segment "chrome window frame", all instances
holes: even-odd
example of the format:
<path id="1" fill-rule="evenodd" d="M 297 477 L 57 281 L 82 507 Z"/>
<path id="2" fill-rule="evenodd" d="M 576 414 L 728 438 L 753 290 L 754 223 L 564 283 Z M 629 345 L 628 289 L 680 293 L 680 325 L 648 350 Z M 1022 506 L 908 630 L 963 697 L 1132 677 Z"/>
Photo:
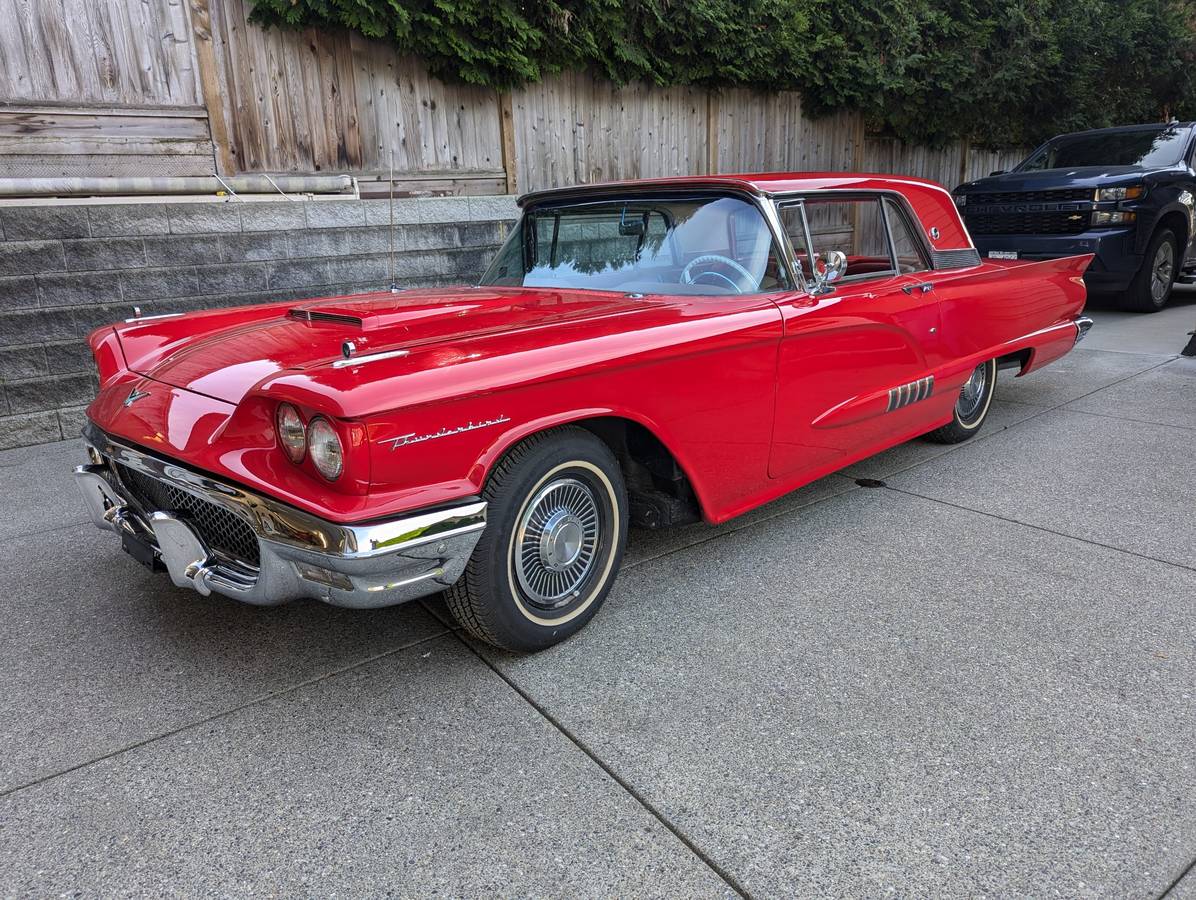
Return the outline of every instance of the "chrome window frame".
<path id="1" fill-rule="evenodd" d="M 908 224 L 921 223 L 906 197 L 898 190 L 826 189 L 815 191 L 776 193 L 766 195 L 775 213 L 775 226 L 783 238 L 790 268 L 802 272 L 789 236 L 780 219 L 780 208 L 798 203 L 803 204 L 802 214 L 803 228 L 806 234 L 807 246 L 814 247 L 803 203 L 808 199 L 834 199 L 848 202 L 854 198 L 876 198 L 880 204 L 886 231 L 886 239 L 890 249 L 890 259 L 893 269 L 886 273 L 871 273 L 838 280 L 835 284 L 849 283 L 853 284 L 872 279 L 899 277 L 903 274 L 913 275 L 918 273 L 900 273 L 897 269 L 895 248 L 892 239 L 891 228 L 883 201 L 884 197 L 892 199 L 906 219 Z M 938 268 L 935 264 L 937 251 L 929 244 L 924 229 L 919 226 L 911 229 L 926 268 L 920 271 L 932 272 Z M 800 273 L 797 280 L 804 285 L 807 293 L 814 293 L 814 285 L 807 283 Z"/>

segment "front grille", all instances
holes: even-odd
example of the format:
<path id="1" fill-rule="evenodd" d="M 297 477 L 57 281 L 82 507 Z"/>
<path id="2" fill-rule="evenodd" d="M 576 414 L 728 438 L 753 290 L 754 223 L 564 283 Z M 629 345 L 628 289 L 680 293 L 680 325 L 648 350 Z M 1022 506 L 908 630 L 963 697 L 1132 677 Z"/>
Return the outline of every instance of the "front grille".
<path id="1" fill-rule="evenodd" d="M 1075 234 L 1085 231 L 1088 227 L 1090 216 L 1087 212 L 1038 212 L 1007 214 L 965 214 L 965 221 L 971 235 L 987 235 L 991 234 L 1010 235 L 1046 235 Z"/>
<path id="2" fill-rule="evenodd" d="M 1051 202 L 1064 202 L 1093 200 L 1094 188 L 1075 188 L 1031 191 L 989 192 L 967 194 L 967 203 L 988 204 Z"/>
<path id="3" fill-rule="evenodd" d="M 1088 229 L 1093 188 L 1073 188 L 1052 190 L 969 193 L 962 212 L 969 231 L 974 235 L 1056 235 L 1080 233 Z M 1032 208 L 1036 205 L 1051 207 L 1057 204 L 1069 204 L 1072 208 Z"/>
<path id="4" fill-rule="evenodd" d="M 210 548 L 232 559 L 248 563 L 256 567 L 261 564 L 258 540 L 249 524 L 233 512 L 165 482 L 160 481 L 121 463 L 115 463 L 118 474 L 126 487 L 134 494 L 134 498 L 149 511 L 169 511 L 181 514 Z"/>

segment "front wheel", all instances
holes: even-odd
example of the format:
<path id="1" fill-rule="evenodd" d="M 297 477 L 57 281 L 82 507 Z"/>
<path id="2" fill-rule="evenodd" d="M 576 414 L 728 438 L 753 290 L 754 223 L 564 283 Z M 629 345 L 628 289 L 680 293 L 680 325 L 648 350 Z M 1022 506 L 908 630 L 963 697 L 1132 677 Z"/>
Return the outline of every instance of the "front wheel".
<path id="1" fill-rule="evenodd" d="M 962 387 L 954 407 L 952 421 L 926 435 L 927 439 L 936 443 L 951 444 L 959 443 L 972 437 L 981 428 L 989 413 L 997 379 L 997 366 L 995 358 L 977 366 Z"/>
<path id="2" fill-rule="evenodd" d="M 535 651 L 554 645 L 580 630 L 597 612 L 614 582 L 625 547 L 628 524 L 628 507 L 622 471 L 608 447 L 590 432 L 578 427 L 567 427 L 531 437 L 513 448 L 495 467 L 482 494 L 488 502 L 487 525 L 462 578 L 445 593 L 448 606 L 461 625 L 475 637 L 510 651 Z"/>
<path id="3" fill-rule="evenodd" d="M 1178 270 L 1178 241 L 1171 229 L 1161 229 L 1152 239 L 1147 248 L 1143 266 L 1135 276 L 1128 291 L 1121 297 L 1119 305 L 1123 310 L 1135 312 L 1156 312 L 1164 308 L 1170 297 Z"/>

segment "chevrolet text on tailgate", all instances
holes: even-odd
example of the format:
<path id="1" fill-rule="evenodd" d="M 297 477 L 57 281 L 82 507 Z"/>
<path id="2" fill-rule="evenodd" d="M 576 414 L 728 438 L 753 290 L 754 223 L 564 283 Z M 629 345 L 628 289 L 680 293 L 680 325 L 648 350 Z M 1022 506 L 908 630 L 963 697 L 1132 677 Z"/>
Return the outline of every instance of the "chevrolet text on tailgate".
<path id="1" fill-rule="evenodd" d="M 773 174 L 656 180 L 545 191 L 522 197 L 523 217 L 476 287 L 375 293 L 127 321 L 90 335 L 101 386 L 85 430 L 90 460 L 75 475 L 97 526 L 118 533 L 126 551 L 183 587 L 263 605 L 304 597 L 356 608 L 388 606 L 442 590 L 460 623 L 477 637 L 514 650 L 542 649 L 578 631 L 598 610 L 617 576 L 630 525 L 651 528 L 726 520 L 872 454 L 920 435 L 952 444 L 975 435 L 987 417 L 999 369 L 1024 375 L 1066 354 L 1086 330 L 1083 256 L 1039 262 L 981 260 L 949 194 L 931 181 L 873 175 Z"/>

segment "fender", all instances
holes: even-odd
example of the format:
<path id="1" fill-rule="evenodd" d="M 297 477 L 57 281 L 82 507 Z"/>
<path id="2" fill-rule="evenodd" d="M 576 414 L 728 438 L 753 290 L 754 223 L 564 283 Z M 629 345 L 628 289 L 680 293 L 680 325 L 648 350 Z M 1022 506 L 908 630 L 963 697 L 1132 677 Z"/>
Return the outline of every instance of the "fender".
<path id="1" fill-rule="evenodd" d="M 707 506 L 704 494 L 706 487 L 700 478 L 695 477 L 695 471 L 678 442 L 668 433 L 665 428 L 650 417 L 626 408 L 594 407 L 555 414 L 527 421 L 506 431 L 480 455 L 470 473 L 470 479 L 480 491 L 498 461 L 522 440 L 549 429 L 597 419 L 625 420 L 642 426 L 665 447 L 682 471 L 692 487 L 704 516 Z"/>

